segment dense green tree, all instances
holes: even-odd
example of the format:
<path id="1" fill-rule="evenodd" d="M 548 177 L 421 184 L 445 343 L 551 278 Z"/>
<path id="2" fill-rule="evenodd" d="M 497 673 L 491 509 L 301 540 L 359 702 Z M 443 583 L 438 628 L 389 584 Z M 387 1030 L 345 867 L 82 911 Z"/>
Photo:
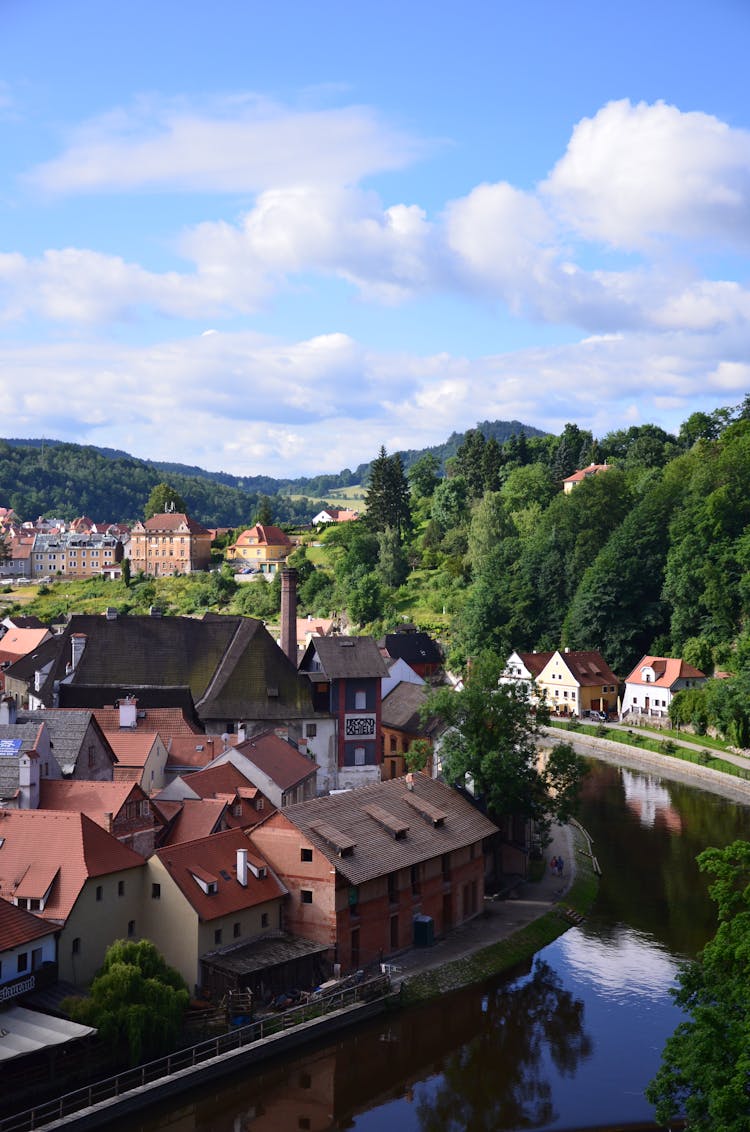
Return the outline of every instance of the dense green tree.
<path id="1" fill-rule="evenodd" d="M 706 703 L 709 721 L 730 744 L 743 749 L 750 746 L 750 670 L 744 670 L 729 679 L 709 681 L 705 686 Z"/>
<path id="2" fill-rule="evenodd" d="M 181 975 L 167 964 L 151 941 L 144 939 L 139 941 L 117 940 L 107 949 L 101 969 L 91 984 L 89 995 L 85 998 L 66 1000 L 67 1011 L 74 1020 L 97 1028 L 100 1038 L 120 1057 L 127 1056 L 132 1065 L 168 1052 L 175 1047 L 189 1002 L 189 991 Z"/>
<path id="3" fill-rule="evenodd" d="M 701 870 L 714 876 L 709 891 L 717 906 L 718 929 L 697 959 L 682 968 L 672 997 L 688 1017 L 668 1040 L 663 1051 L 661 1068 L 647 1088 L 646 1096 L 656 1107 L 656 1117 L 662 1124 L 686 1115 L 690 1132 L 745 1132 L 750 1126 L 750 913 L 750 843 L 738 840 L 723 849 L 707 849 L 697 857 Z"/>
<path id="4" fill-rule="evenodd" d="M 697 734 L 702 735 L 706 733 L 709 722 L 708 708 L 705 689 L 701 688 L 686 689 L 675 694 L 669 705 L 669 719 L 676 726 L 691 726 Z"/>
<path id="5" fill-rule="evenodd" d="M 467 488 L 465 479 L 459 475 L 441 481 L 434 493 L 431 514 L 432 519 L 437 523 L 443 532 L 468 523 Z"/>
<path id="6" fill-rule="evenodd" d="M 585 766 L 569 747 L 553 750 L 545 765 L 540 766 L 537 747 L 538 730 L 543 717 L 531 715 L 525 692 L 516 685 L 498 685 L 498 675 L 504 663 L 492 654 L 484 653 L 472 660 L 461 692 L 441 687 L 428 698 L 424 715 L 440 718 L 447 726 L 441 745 L 443 772 L 448 780 L 462 784 L 471 783 L 474 793 L 484 799 L 489 815 L 495 819 L 522 815 L 533 821 L 544 841 L 553 820 L 567 820 L 573 810 Z"/>
<path id="7" fill-rule="evenodd" d="M 347 597 L 347 609 L 351 620 L 356 624 L 361 626 L 374 622 L 383 616 L 385 600 L 382 586 L 376 572 L 369 572 L 357 578 L 350 587 Z"/>
<path id="8" fill-rule="evenodd" d="M 269 526 L 273 524 L 274 518 L 271 500 L 266 496 L 261 496 L 258 501 L 257 508 L 256 507 L 254 522 L 263 526 Z"/>
<path id="9" fill-rule="evenodd" d="M 562 632 L 563 643 L 575 649 L 599 649 L 615 672 L 626 673 L 641 655 L 647 652 L 654 638 L 668 629 L 670 611 L 662 599 L 662 583 L 667 547 L 665 532 L 671 515 L 679 499 L 682 486 L 679 469 L 675 469 L 674 474 L 665 478 L 626 515 L 583 575 L 566 615 Z M 600 477 L 603 481 L 615 473 L 608 472 Z M 572 494 L 577 495 L 585 485 L 581 485 Z"/>
<path id="10" fill-rule="evenodd" d="M 122 560 L 121 565 L 121 574 L 123 583 L 126 589 L 130 588 L 131 580 L 131 566 L 129 557 L 125 556 Z"/>
<path id="11" fill-rule="evenodd" d="M 533 463 L 512 470 L 506 478 L 500 490 L 506 509 L 510 515 L 521 510 L 536 502 L 544 509 L 548 506 L 555 494 L 555 487 L 549 470 L 544 464 Z"/>
<path id="12" fill-rule="evenodd" d="M 408 479 L 413 495 L 417 498 L 430 498 L 439 482 L 439 475 L 440 465 L 436 456 L 432 452 L 427 452 L 413 464 L 408 473 Z"/>
<path id="13" fill-rule="evenodd" d="M 483 483 L 485 491 L 497 491 L 501 487 L 503 474 L 504 458 L 501 446 L 495 436 L 491 434 L 486 441 L 483 458 Z"/>
<path id="14" fill-rule="evenodd" d="M 591 433 L 585 433 L 575 424 L 567 423 L 557 443 L 552 460 L 551 471 L 553 479 L 558 486 L 562 486 L 562 481 L 577 470 L 579 454 L 584 443 L 592 443 Z"/>
<path id="15" fill-rule="evenodd" d="M 468 534 L 468 556 L 473 575 L 477 578 L 481 575 L 492 571 L 504 539 L 513 535 L 515 531 L 506 511 L 502 494 L 497 492 L 486 492 L 473 508 Z"/>
<path id="16" fill-rule="evenodd" d="M 332 612 L 334 599 L 334 582 L 332 576 L 322 569 L 315 569 L 312 574 L 299 586 L 299 598 L 301 606 L 306 613 L 311 613 L 321 616 L 328 616 Z"/>
<path id="17" fill-rule="evenodd" d="M 377 574 L 385 588 L 393 589 L 397 588 L 407 579 L 409 568 L 406 555 L 402 546 L 398 531 L 391 527 L 378 533 L 378 553 Z"/>
<path id="18" fill-rule="evenodd" d="M 485 465 L 486 439 L 479 428 L 468 430 L 465 435 L 463 443 L 456 454 L 455 463 L 455 474 L 462 476 L 467 486 L 467 491 L 470 498 L 475 498 L 481 496 L 484 490 L 485 480 Z"/>
<path id="19" fill-rule="evenodd" d="M 185 513 L 187 509 L 182 496 L 169 484 L 163 482 L 154 486 L 148 498 L 144 511 L 144 519 L 148 520 L 154 515 L 172 511 L 178 513 Z"/>

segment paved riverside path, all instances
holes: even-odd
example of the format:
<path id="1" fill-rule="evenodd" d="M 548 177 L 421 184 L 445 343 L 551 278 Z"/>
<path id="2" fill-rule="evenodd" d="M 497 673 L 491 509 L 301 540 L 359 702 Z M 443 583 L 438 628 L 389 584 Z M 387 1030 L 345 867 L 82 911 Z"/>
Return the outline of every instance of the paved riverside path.
<path id="1" fill-rule="evenodd" d="M 544 851 L 545 871 L 540 881 L 519 881 L 513 895 L 503 899 L 486 899 L 482 914 L 467 923 L 453 929 L 431 947 L 414 947 L 402 955 L 393 957 L 392 965 L 392 982 L 396 987 L 404 979 L 453 961 L 465 958 L 494 943 L 509 936 L 550 910 L 560 901 L 571 886 L 575 873 L 573 835 L 569 826 L 553 825 L 551 831 L 552 841 Z M 563 856 L 564 872 L 562 877 L 555 876 L 549 867 L 549 862 L 553 856 Z"/>

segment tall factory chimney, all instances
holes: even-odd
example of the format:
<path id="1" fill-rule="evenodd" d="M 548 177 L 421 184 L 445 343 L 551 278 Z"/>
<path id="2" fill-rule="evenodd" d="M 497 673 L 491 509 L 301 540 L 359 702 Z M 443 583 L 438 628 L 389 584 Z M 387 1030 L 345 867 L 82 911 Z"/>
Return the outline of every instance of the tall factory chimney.
<path id="1" fill-rule="evenodd" d="M 296 628 L 297 606 L 297 571 L 292 568 L 283 568 L 281 586 L 281 647 L 286 656 L 297 666 L 297 633 Z"/>

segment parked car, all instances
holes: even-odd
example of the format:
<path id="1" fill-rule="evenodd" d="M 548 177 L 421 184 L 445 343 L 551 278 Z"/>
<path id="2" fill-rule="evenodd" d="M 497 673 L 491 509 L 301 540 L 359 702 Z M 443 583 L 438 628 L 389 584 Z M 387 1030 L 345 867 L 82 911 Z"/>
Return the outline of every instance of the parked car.
<path id="1" fill-rule="evenodd" d="M 588 717 L 597 722 L 604 723 L 608 721 L 608 716 L 606 712 L 597 710 L 591 710 Z"/>

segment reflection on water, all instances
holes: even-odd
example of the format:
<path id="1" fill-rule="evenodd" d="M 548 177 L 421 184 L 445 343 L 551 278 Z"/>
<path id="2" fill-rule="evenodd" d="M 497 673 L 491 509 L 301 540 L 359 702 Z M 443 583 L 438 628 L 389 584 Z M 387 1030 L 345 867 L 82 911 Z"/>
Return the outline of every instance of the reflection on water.
<path id="1" fill-rule="evenodd" d="M 619 924 L 606 938 L 595 937 L 585 927 L 568 932 L 559 942 L 560 953 L 570 975 L 577 984 L 585 985 L 589 984 L 602 994 L 621 1001 L 629 996 L 659 1000 L 663 997 L 664 989 L 675 982 L 678 966 L 674 958 L 655 940 L 626 925 Z"/>
<path id="2" fill-rule="evenodd" d="M 680 1019 L 668 993 L 680 960 L 697 952 L 714 930 L 714 911 L 694 858 L 702 848 L 750 837 L 749 809 L 675 783 L 594 762 L 586 782 L 582 821 L 591 834 L 603 873 L 597 906 L 582 927 L 573 928 L 513 976 L 448 996 L 424 1007 L 386 1016 L 325 1047 L 194 1093 L 189 1099 L 114 1126 L 122 1131 L 169 1129 L 173 1132 L 279 1132 L 352 1128 L 369 1132 L 507 1132 L 523 1129 L 566 1130 L 649 1121 L 653 1112 L 642 1096 L 644 1087 L 657 1068 L 663 1043 Z"/>
<path id="3" fill-rule="evenodd" d="M 538 960 L 530 977 L 515 984 L 494 986 L 485 996 L 482 1026 L 471 1040 L 445 1059 L 440 1077 L 431 1088 L 421 1091 L 416 1108 L 419 1127 L 425 1132 L 473 1129 L 491 1131 L 548 1127 L 557 1115 L 550 1078 L 544 1069 L 550 1060 L 558 1075 L 572 1077 L 581 1061 L 591 1056 L 592 1042 L 583 1025 L 583 1003 L 564 988 L 559 976 L 546 961 Z"/>

